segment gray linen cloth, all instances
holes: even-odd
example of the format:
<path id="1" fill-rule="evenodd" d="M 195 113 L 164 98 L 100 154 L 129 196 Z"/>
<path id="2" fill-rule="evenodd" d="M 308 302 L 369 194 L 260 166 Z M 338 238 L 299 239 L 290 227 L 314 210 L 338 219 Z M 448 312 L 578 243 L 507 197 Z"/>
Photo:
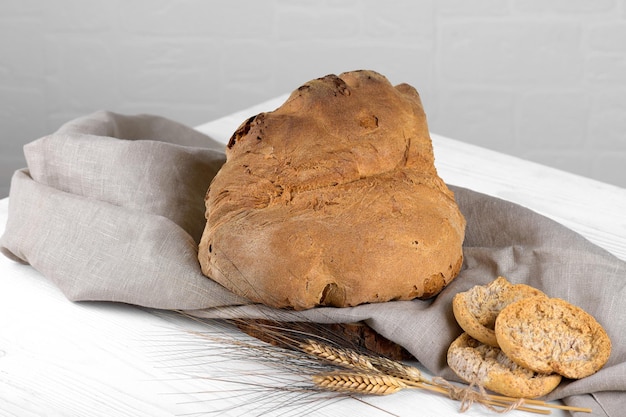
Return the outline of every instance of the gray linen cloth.
<path id="1" fill-rule="evenodd" d="M 562 383 L 547 399 L 562 399 L 568 404 L 593 408 L 593 415 L 619 417 L 626 409 L 626 263 L 561 225 L 521 206 L 459 187 L 450 186 L 467 221 L 464 265 L 458 277 L 434 299 L 364 305 L 351 308 L 319 308 L 301 312 L 284 312 L 250 304 L 201 274 L 196 249 L 204 226 L 204 196 L 215 173 L 225 160 L 221 145 L 192 128 L 152 115 L 126 116 L 107 112 L 98 112 L 65 124 L 55 133 L 28 144 L 24 149 L 28 167 L 16 172 L 12 180 L 6 230 L 0 241 L 0 251 L 14 260 L 30 264 L 59 287 L 71 301 L 95 300 L 121 302 L 159 309 L 186 310 L 201 317 L 285 317 L 322 322 L 366 321 L 375 331 L 406 348 L 435 375 L 456 379 L 446 364 L 446 348 L 461 331 L 454 319 L 451 307 L 452 296 L 477 284 L 486 284 L 501 275 L 516 283 L 526 283 L 583 308 L 605 327 L 613 343 L 613 352 L 606 366 L 591 377 Z"/>

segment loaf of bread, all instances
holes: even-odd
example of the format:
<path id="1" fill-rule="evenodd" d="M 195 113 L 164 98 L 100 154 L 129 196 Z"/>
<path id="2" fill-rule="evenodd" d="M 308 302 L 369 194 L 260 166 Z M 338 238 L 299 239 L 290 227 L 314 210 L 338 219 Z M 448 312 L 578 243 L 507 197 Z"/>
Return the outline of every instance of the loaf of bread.
<path id="1" fill-rule="evenodd" d="M 490 346 L 497 347 L 498 345 L 494 329 L 497 316 L 504 307 L 516 301 L 526 297 L 546 295 L 539 290 L 526 284 L 512 284 L 503 277 L 499 277 L 486 286 L 478 285 L 465 292 L 457 293 L 453 299 L 453 313 L 460 327 L 473 338 Z"/>
<path id="2" fill-rule="evenodd" d="M 450 346 L 447 355 L 447 360 L 450 367 L 459 377 L 469 383 L 473 383 L 500 394 L 517 398 L 534 398 L 546 395 L 557 387 L 562 378 L 557 374 L 540 374 L 520 366 L 509 359 L 499 348 L 484 344 L 474 339 L 466 333 L 462 333 Z"/>
<path id="3" fill-rule="evenodd" d="M 301 86 L 275 111 L 256 115 L 245 121 L 233 135 L 226 148 L 227 161 L 211 183 L 206 200 L 206 226 L 198 249 L 202 272 L 234 292 L 253 301 L 280 308 L 306 309 L 318 306 L 346 307 L 366 303 L 433 297 L 456 277 L 461 267 L 465 222 L 451 192 L 437 174 L 425 114 L 417 91 L 406 83 L 393 87 L 383 75 L 370 71 L 356 71 L 313 80 Z"/>
<path id="4" fill-rule="evenodd" d="M 540 373 L 557 373 L 568 378 L 577 379 L 591 375 L 600 369 L 608 360 L 611 350 L 611 342 L 605 330 L 593 317 L 582 309 L 558 298 L 532 297 L 523 299 L 509 305 L 501 311 L 496 320 L 495 334 L 502 351 L 517 364 Z"/>

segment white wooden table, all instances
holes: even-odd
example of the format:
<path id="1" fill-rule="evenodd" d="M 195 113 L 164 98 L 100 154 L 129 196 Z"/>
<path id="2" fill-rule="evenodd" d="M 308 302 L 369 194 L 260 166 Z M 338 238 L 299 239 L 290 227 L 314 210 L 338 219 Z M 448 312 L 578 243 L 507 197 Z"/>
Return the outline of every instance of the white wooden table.
<path id="1" fill-rule="evenodd" d="M 245 383 L 245 371 L 256 362 L 234 362 L 217 347 L 187 332 L 194 329 L 208 329 L 188 319 L 126 305 L 103 303 L 72 303 L 66 300 L 57 288 L 29 266 L 17 264 L 0 255 L 0 416 L 125 416 L 250 415 L 259 411 L 260 398 L 276 405 L 281 400 L 262 391 L 249 409 L 244 406 L 251 398 L 235 396 L 241 391 L 231 391 L 233 386 L 215 379 L 224 372 L 241 376 Z M 564 224 L 626 261 L 626 190 L 433 134 L 433 142 L 438 170 L 444 181 L 521 204 Z M 391 396 L 297 405 L 291 415 L 328 415 L 415 416 L 418 409 L 420 415 L 458 415 L 459 404 L 437 395 L 416 391 L 404 391 Z M 251 115 L 276 108 L 285 100 L 284 96 L 203 125 L 198 129 L 225 143 L 241 122 Z M 0 233 L 4 230 L 9 199 L 0 201 Z M 463 415 L 485 416 L 485 410 L 476 406 Z M 522 412 L 511 412 L 510 416 L 527 416 Z M 281 415 L 281 409 L 267 415 Z M 554 410 L 553 415 L 565 415 Z"/>

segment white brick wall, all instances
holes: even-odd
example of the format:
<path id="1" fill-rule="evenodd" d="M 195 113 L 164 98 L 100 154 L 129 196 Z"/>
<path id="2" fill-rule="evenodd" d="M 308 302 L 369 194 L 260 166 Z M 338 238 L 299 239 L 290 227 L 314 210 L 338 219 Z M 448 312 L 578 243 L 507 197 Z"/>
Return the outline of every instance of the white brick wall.
<path id="1" fill-rule="evenodd" d="M 193 126 L 293 89 L 313 77 L 360 68 L 375 69 L 395 83 L 409 82 L 422 93 L 432 131 L 626 187 L 626 0 L 406 0 L 385 2 L 370 0 L 244 0 L 214 1 L 192 0 L 0 0 L 0 198 L 7 195 L 11 172 L 24 165 L 22 145 L 52 131 L 67 120 L 102 108 L 125 113 L 157 113 Z"/>

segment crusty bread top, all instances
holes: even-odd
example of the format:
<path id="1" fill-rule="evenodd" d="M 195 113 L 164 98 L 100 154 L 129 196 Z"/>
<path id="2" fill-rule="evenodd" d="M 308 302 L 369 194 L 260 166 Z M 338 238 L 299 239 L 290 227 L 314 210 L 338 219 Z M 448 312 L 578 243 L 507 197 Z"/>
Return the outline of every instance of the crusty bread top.
<path id="1" fill-rule="evenodd" d="M 582 309 L 558 298 L 538 297 L 529 297 L 510 304 L 501 311 L 496 321 L 495 331 L 498 342 L 503 352 L 514 361 L 522 366 L 540 373 L 550 373 L 555 372 L 568 378 L 579 379 L 595 373 L 608 361 L 611 350 L 611 342 L 605 330 L 593 317 Z"/>
<path id="2" fill-rule="evenodd" d="M 342 307 L 365 303 L 432 297 L 457 276 L 461 267 L 465 222 L 452 193 L 437 175 L 425 114 L 417 90 L 406 84 L 392 86 L 385 77 L 372 71 L 355 71 L 313 80 L 298 88 L 279 109 L 251 117 L 233 134 L 226 151 L 227 161 L 212 181 L 206 200 L 207 223 L 199 247 L 199 259 L 203 273 L 236 293 L 253 301 L 276 307 L 304 309 L 322 305 Z"/>
<path id="3" fill-rule="evenodd" d="M 513 302 L 526 297 L 546 295 L 539 290 L 526 284 L 512 284 L 503 277 L 499 277 L 485 286 L 481 285 L 474 286 L 470 290 L 456 294 L 453 300 L 453 312 L 457 321 L 463 330 L 479 341 L 497 348 L 498 344 L 494 330 L 496 318 L 502 309 Z"/>
<path id="4" fill-rule="evenodd" d="M 451 345 L 448 351 L 447 358 L 449 366 L 461 378 L 470 383 L 475 383 L 503 395 L 519 398 L 533 398 L 546 395 L 557 387 L 561 380 L 561 376 L 557 374 L 547 375 L 539 374 L 524 368 L 511 361 L 499 348 L 486 345 L 472 338 L 467 333 L 463 333 Z"/>

